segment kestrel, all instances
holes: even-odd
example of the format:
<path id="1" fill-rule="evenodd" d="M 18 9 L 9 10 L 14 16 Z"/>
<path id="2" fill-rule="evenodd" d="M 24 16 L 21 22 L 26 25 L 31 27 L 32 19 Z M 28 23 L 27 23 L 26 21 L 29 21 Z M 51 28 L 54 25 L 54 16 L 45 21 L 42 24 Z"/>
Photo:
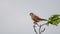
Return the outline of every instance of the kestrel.
<path id="1" fill-rule="evenodd" d="M 35 24 L 36 24 L 41 21 L 48 21 L 45 19 L 43 19 L 39 17 L 33 13 L 30 13 L 30 15 Z"/>

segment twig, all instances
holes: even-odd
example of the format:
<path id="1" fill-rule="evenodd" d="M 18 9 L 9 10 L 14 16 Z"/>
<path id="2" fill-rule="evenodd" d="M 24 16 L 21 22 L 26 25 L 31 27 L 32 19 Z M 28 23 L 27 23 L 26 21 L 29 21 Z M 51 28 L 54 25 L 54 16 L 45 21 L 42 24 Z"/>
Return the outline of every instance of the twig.
<path id="1" fill-rule="evenodd" d="M 33 25 L 34 30 L 36 34 L 38 34 L 38 33 L 35 28 L 37 26 Z"/>
<path id="2" fill-rule="evenodd" d="M 47 24 L 48 23 L 45 23 L 40 26 L 43 26 Z"/>
<path id="3" fill-rule="evenodd" d="M 41 32 L 41 27 L 47 24 L 48 23 L 45 23 L 41 25 L 36 24 L 33 25 L 34 30 L 36 34 L 38 34 L 38 33 L 35 28 L 36 26 L 34 25 L 37 25 L 39 28 L 39 34 L 40 34 L 45 31 L 45 27 Z"/>
<path id="4" fill-rule="evenodd" d="M 41 32 L 41 33 L 45 31 L 45 27 Z"/>
<path id="5" fill-rule="evenodd" d="M 40 29 L 41 31 L 41 25 L 39 28 L 39 34 L 41 34 Z"/>
<path id="6" fill-rule="evenodd" d="M 40 34 L 45 31 L 45 27 L 41 32 L 41 27 L 47 24 L 48 23 L 43 23 L 45 24 L 40 25 L 39 30 L 39 34 Z"/>

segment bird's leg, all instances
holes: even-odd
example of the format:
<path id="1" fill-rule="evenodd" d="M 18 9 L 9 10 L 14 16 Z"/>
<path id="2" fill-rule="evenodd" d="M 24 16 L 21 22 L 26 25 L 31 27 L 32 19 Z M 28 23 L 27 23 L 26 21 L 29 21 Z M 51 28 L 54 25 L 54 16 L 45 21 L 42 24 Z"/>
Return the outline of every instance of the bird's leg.
<path id="1" fill-rule="evenodd" d="M 32 22 L 35 24 L 37 24 L 37 22 Z"/>

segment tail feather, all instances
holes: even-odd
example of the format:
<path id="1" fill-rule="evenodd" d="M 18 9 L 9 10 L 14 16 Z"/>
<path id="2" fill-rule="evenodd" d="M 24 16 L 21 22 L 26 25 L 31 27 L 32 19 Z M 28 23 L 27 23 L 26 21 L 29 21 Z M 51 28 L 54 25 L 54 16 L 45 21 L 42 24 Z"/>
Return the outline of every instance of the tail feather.
<path id="1" fill-rule="evenodd" d="M 49 20 L 43 19 L 40 20 L 44 21 L 48 21 Z"/>

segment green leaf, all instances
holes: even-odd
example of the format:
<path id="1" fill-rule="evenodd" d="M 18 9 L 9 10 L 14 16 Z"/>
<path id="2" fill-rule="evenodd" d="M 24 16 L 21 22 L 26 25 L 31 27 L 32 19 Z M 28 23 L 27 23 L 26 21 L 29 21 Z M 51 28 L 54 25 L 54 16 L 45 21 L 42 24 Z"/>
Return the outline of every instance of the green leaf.
<path id="1" fill-rule="evenodd" d="M 60 18 L 56 20 L 59 24 L 60 22 Z"/>
<path id="2" fill-rule="evenodd" d="M 55 14 L 50 17 L 49 18 L 48 22 L 46 23 L 50 24 L 55 25 L 57 26 L 60 22 L 60 17 L 59 19 L 60 15 L 60 14 Z"/>
<path id="3" fill-rule="evenodd" d="M 60 15 L 59 14 L 55 14 L 53 15 L 48 19 L 50 20 L 54 20 L 58 18 L 59 18 Z"/>

